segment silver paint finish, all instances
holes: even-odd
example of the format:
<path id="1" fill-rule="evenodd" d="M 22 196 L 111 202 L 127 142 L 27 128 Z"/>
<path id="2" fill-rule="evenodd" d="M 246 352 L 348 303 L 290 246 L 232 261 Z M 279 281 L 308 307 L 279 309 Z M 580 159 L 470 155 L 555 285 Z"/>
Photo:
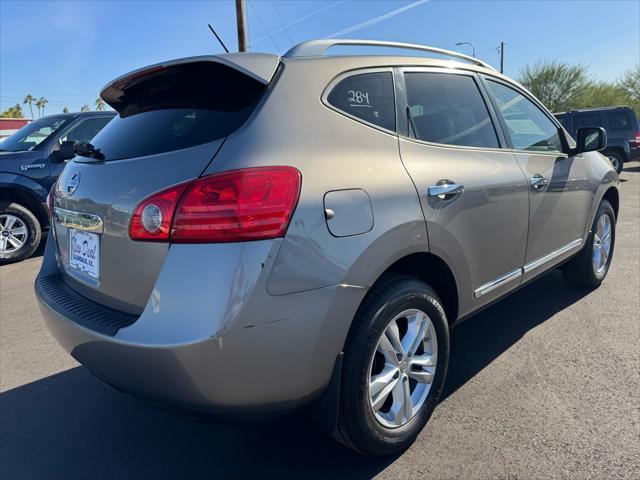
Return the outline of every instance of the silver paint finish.
<path id="1" fill-rule="evenodd" d="M 458 292 L 459 316 L 466 316 L 576 253 L 579 244 L 563 249 L 572 242 L 586 239 L 598 205 L 608 188 L 617 188 L 618 178 L 607 159 L 596 152 L 569 158 L 502 149 L 457 148 L 401 138 L 338 113 L 321 102 L 329 84 L 347 72 L 408 66 L 493 76 L 510 81 L 488 68 L 451 61 L 409 57 L 383 56 L 257 58 L 233 53 L 227 60 L 267 82 L 274 75 L 265 95 L 247 122 L 224 141 L 160 155 L 110 162 L 69 162 L 59 184 L 78 171 L 83 177 L 73 197 L 58 190 L 55 207 L 99 216 L 105 225 L 101 236 L 102 270 L 98 283 L 68 271 L 68 227 L 57 223 L 47 245 L 42 273 L 63 271 L 66 283 L 95 302 L 141 316 L 134 324 L 119 331 L 115 337 L 106 337 L 67 321 L 43 304 L 42 311 L 56 338 L 72 355 L 102 378 L 124 390 L 199 410 L 268 409 L 308 403 L 329 383 L 335 359 L 341 351 L 352 320 L 368 288 L 396 261 L 414 253 L 428 253 L 442 259 L 453 272 Z M 270 165 L 292 165 L 302 173 L 301 196 L 284 239 L 230 244 L 174 245 L 130 241 L 127 233 L 132 210 L 139 201 L 152 193 L 196 177 L 234 169 Z M 326 204 L 327 192 L 364 191 L 369 199 L 370 216 L 344 199 Z M 465 190 L 429 196 L 429 188 L 447 183 L 463 185 Z M 537 173 L 549 182 L 535 191 L 529 182 Z M 362 193 L 354 204 L 364 205 Z"/>
<path id="2" fill-rule="evenodd" d="M 373 212 L 370 199 L 366 192 L 361 189 L 350 189 L 327 192 L 324 197 L 325 215 L 327 222 L 327 226 L 331 234 L 337 237 L 343 237 L 362 234 L 366 233 L 372 229 L 374 224 Z M 329 215 L 327 211 L 331 212 Z"/>
<path id="3" fill-rule="evenodd" d="M 87 162 L 75 160 L 68 163 L 60 177 L 55 197 L 55 208 L 91 215 L 101 219 L 104 225 L 100 240 L 100 278 L 95 280 L 80 274 L 68 267 L 69 258 L 69 227 L 58 221 L 54 222 L 57 245 L 67 283 L 81 294 L 107 306 L 133 314 L 140 314 L 146 305 L 169 248 L 166 243 L 136 242 L 129 239 L 129 226 L 133 210 L 141 200 L 158 191 L 197 177 L 209 163 L 222 143 L 222 140 L 169 153 L 105 162 Z M 63 187 L 71 177 L 80 172 L 82 180 L 73 195 L 67 194 Z"/>

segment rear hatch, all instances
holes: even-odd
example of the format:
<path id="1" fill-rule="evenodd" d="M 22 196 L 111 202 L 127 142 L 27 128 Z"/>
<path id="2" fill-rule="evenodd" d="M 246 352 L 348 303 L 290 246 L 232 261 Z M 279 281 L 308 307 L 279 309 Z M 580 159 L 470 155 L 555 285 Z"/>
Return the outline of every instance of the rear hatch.
<path id="1" fill-rule="evenodd" d="M 251 70 L 252 56 L 243 57 L 236 55 L 213 57 L 200 57 L 152 66 L 117 79 L 102 90 L 101 97 L 119 113 L 92 141 L 94 151 L 88 150 L 91 157 L 77 156 L 66 167 L 57 184 L 53 200 L 56 243 L 65 282 L 81 294 L 101 304 L 132 314 L 141 313 L 149 297 L 169 248 L 169 244 L 133 241 L 128 234 L 132 213 L 142 200 L 157 192 L 200 176 L 222 146 L 226 137 L 239 128 L 248 118 L 263 95 L 279 61 L 278 57 L 254 55 L 256 68 Z"/>

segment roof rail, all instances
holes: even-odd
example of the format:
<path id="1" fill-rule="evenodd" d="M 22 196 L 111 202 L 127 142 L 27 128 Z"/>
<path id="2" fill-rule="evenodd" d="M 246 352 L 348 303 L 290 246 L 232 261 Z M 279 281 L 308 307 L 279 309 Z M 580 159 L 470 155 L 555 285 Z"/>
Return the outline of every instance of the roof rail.
<path id="1" fill-rule="evenodd" d="M 303 42 L 291 48 L 284 56 L 285 58 L 306 57 L 321 56 L 330 48 L 336 46 L 361 46 L 384 47 L 406 49 L 423 51 L 456 58 L 463 60 L 488 69 L 495 70 L 491 65 L 476 58 L 452 51 L 423 45 L 398 42 L 368 40 L 346 39 L 321 39 L 319 40 L 312 40 Z"/>

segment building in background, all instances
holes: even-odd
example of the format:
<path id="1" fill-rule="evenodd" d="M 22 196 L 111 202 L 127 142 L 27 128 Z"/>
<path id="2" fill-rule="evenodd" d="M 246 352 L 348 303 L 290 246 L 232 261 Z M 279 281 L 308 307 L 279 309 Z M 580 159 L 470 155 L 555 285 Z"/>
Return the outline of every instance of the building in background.
<path id="1" fill-rule="evenodd" d="M 13 133 L 26 125 L 32 121 L 32 119 L 16 118 L 0 118 L 0 139 L 2 139 L 13 134 Z"/>

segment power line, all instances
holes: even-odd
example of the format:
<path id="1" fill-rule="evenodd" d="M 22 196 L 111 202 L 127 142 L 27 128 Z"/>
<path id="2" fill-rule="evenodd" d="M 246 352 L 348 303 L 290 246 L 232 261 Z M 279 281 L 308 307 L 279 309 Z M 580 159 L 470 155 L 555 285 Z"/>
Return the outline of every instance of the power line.
<path id="1" fill-rule="evenodd" d="M 274 0 L 271 0 L 271 3 L 282 26 L 283 27 L 286 34 L 291 45 L 294 46 L 294 43 L 290 35 L 288 30 L 283 21 L 283 20 L 275 3 Z"/>
<path id="2" fill-rule="evenodd" d="M 266 31 L 269 37 L 276 48 L 279 54 L 281 51 L 278 45 L 268 29 L 266 27 L 262 20 L 257 11 L 254 7 L 252 3 L 247 0 L 247 2 L 264 30 Z"/>

